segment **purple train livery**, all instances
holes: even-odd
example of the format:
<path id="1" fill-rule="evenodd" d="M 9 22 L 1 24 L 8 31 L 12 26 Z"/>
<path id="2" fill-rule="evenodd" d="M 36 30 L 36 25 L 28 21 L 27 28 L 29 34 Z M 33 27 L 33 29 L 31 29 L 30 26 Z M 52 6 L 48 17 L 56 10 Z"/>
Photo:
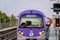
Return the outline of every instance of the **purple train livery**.
<path id="1" fill-rule="evenodd" d="M 17 35 L 17 39 L 20 40 L 45 40 L 46 38 L 46 29 L 45 20 L 46 16 L 41 12 L 36 10 L 28 10 L 21 12 L 18 16 L 18 22 Z"/>

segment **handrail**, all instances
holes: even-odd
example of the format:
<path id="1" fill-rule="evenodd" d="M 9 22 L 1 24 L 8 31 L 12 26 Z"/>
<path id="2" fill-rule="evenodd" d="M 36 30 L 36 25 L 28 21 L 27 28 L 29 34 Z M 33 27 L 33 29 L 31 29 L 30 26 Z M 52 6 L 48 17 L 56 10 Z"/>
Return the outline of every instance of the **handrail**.
<path id="1" fill-rule="evenodd" d="M 8 30 L 13 28 L 17 28 L 17 26 L 13 26 L 15 27 L 4 28 L 6 29 L 1 29 L 0 32 Z"/>

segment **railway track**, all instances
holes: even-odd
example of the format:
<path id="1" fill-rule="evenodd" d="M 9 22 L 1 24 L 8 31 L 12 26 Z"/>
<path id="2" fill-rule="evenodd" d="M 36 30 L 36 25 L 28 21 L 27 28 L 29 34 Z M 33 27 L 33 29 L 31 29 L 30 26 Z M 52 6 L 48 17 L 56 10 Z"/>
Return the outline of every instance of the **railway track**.
<path id="1" fill-rule="evenodd" d="M 18 37 L 16 36 L 17 34 L 17 29 L 16 31 L 17 27 L 15 26 L 13 27 L 11 27 L 0 30 L 0 40 L 14 40 Z"/>

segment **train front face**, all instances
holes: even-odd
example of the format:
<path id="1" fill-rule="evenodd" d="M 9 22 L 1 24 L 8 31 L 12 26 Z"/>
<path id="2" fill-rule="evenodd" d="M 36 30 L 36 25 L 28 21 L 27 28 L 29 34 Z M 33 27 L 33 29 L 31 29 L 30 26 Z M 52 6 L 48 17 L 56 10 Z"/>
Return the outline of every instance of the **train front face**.
<path id="1" fill-rule="evenodd" d="M 33 10 L 29 10 L 25 11 L 21 13 L 20 12 L 19 18 L 19 22 L 18 20 L 19 24 L 17 30 L 18 30 L 17 35 L 18 33 L 18 40 L 24 40 L 27 39 L 25 40 L 31 39 L 35 39 L 33 40 L 38 39 L 36 40 L 41 39 L 45 39 L 46 37 L 45 32 L 46 28 L 44 24 L 44 17 L 45 17 L 43 13 L 39 11 Z"/>

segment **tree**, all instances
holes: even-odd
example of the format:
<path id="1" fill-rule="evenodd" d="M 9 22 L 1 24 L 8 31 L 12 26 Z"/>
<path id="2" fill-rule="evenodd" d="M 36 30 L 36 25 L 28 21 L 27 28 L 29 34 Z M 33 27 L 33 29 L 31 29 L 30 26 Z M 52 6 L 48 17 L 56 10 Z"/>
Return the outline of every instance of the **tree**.
<path id="1" fill-rule="evenodd" d="M 16 17 L 13 15 L 11 15 L 10 18 L 10 22 L 16 22 Z"/>
<path id="2" fill-rule="evenodd" d="M 1 15 L 2 15 L 0 10 L 0 25 L 1 23 Z"/>
<path id="3" fill-rule="evenodd" d="M 9 17 L 6 15 L 7 14 L 0 11 L 0 17 L 1 23 L 4 23 L 9 22 Z"/>
<path id="4" fill-rule="evenodd" d="M 1 19 L 2 12 L 0 10 L 0 17 Z"/>
<path id="5" fill-rule="evenodd" d="M 15 25 L 17 20 L 15 16 L 12 14 L 10 17 L 10 21 L 11 25 L 15 26 L 13 25 Z"/>

